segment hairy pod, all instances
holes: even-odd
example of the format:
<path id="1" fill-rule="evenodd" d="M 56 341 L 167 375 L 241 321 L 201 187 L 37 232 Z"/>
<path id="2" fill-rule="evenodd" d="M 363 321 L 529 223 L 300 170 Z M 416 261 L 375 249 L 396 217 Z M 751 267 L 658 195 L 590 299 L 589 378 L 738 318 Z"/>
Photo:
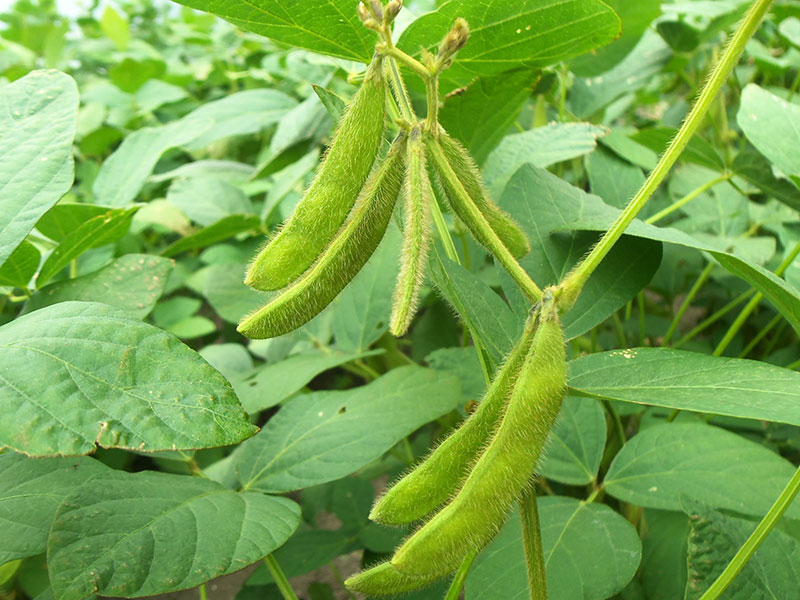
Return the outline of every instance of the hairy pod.
<path id="1" fill-rule="evenodd" d="M 369 65 L 363 83 L 344 115 L 334 134 L 332 143 L 323 162 L 310 186 L 291 217 L 274 237 L 259 252 L 248 268 L 245 279 L 247 285 L 260 290 L 277 290 L 290 284 L 311 266 L 329 243 L 349 214 L 371 170 L 382 141 L 385 112 L 385 86 L 380 58 Z"/>
<path id="2" fill-rule="evenodd" d="M 530 252 L 530 244 L 526 236 L 511 216 L 494 203 L 484 186 L 479 170 L 469 153 L 459 142 L 440 127 L 438 139 L 445 157 L 477 208 L 493 230 L 515 258 L 521 258 Z M 462 221 L 467 222 L 459 209 L 460 203 L 456 195 L 448 192 L 447 195 L 453 209 Z"/>
<path id="3" fill-rule="evenodd" d="M 426 165 L 424 145 L 422 141 L 420 128 L 416 125 L 410 132 L 407 147 L 406 171 L 402 190 L 404 201 L 404 221 L 403 242 L 400 269 L 394 292 L 392 312 L 390 322 L 390 330 L 393 335 L 400 336 L 406 333 L 412 321 L 419 302 L 419 291 L 423 282 L 430 241 L 431 219 L 431 205 L 435 201 Z"/>
<path id="4" fill-rule="evenodd" d="M 374 506 L 369 519 L 389 525 L 402 525 L 422 518 L 449 500 L 466 477 L 481 451 L 494 432 L 501 418 L 509 396 L 531 347 L 535 329 L 535 314 L 528 322 L 522 335 L 499 370 L 475 412 L 431 453 L 427 459 L 394 484 Z"/>
<path id="5" fill-rule="evenodd" d="M 501 423 L 454 499 L 402 544 L 390 561 L 393 566 L 409 576 L 441 576 L 456 570 L 466 555 L 481 549 L 491 540 L 503 524 L 512 505 L 529 483 L 549 433 L 556 419 L 566 387 L 566 363 L 563 334 L 552 298 L 548 297 L 542 306 L 532 344 L 514 387 Z"/>
<path id="6" fill-rule="evenodd" d="M 303 325 L 324 309 L 361 269 L 373 253 L 382 239 L 391 217 L 402 182 L 405 158 L 405 136 L 402 132 L 395 140 L 382 166 L 370 177 L 351 215 L 312 267 L 290 286 L 260 309 L 243 319 L 237 328 L 239 332 L 253 339 L 275 337 L 289 332 Z"/>
<path id="7" fill-rule="evenodd" d="M 418 589 L 427 585 L 438 579 L 438 576 L 419 577 L 407 575 L 397 570 L 388 561 L 379 564 L 346 580 L 345 585 L 349 590 L 361 593 L 367 596 L 395 595 Z"/>

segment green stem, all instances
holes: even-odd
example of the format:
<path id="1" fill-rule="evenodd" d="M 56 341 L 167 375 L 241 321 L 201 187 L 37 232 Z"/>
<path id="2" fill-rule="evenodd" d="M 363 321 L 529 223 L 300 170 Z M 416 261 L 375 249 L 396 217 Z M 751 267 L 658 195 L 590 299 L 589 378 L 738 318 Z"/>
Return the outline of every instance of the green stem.
<path id="1" fill-rule="evenodd" d="M 612 320 L 616 334 L 618 339 L 618 343 L 621 348 L 624 348 L 628 346 L 627 339 L 624 330 L 622 322 L 617 312 L 612 314 Z"/>
<path id="2" fill-rule="evenodd" d="M 392 45 L 386 47 L 385 54 L 400 62 L 408 67 L 424 80 L 426 80 L 432 75 L 423 64 L 404 52 Z"/>
<path id="3" fill-rule="evenodd" d="M 207 600 L 207 591 L 205 583 L 202 583 L 198 588 L 200 600 Z"/>
<path id="4" fill-rule="evenodd" d="M 437 75 L 426 80 L 426 97 L 427 105 L 426 128 L 433 136 L 438 136 L 439 92 L 439 80 Z"/>
<path id="5" fill-rule="evenodd" d="M 390 78 L 390 87 L 393 89 L 397 102 L 402 117 L 410 123 L 416 122 L 417 118 L 412 108 L 410 97 L 404 83 L 396 62 L 393 58 L 389 57 L 387 61 Z"/>
<path id="6" fill-rule="evenodd" d="M 644 292 L 640 291 L 637 295 L 637 306 L 639 315 L 639 340 L 640 346 L 645 346 L 646 335 L 645 318 L 645 309 Z"/>
<path id="7" fill-rule="evenodd" d="M 615 222 L 585 259 L 574 268 L 561 285 L 560 309 L 564 313 L 573 305 L 587 280 L 659 186 L 677 160 L 704 118 L 709 108 L 737 62 L 747 42 L 751 38 L 771 4 L 773 0 L 755 0 L 739 25 L 689 113 L 677 133 L 640 189 Z"/>
<path id="8" fill-rule="evenodd" d="M 713 353 L 714 356 L 721 356 L 725 350 L 744 324 L 747 319 L 763 298 L 763 294 L 758 291 L 743 309 L 731 325 Z M 776 269 L 775 274 L 780 277 L 784 274 L 786 270 L 800 253 L 800 242 L 799 240 Z"/>
<path id="9" fill-rule="evenodd" d="M 778 498 L 750 536 L 732 559 L 725 569 L 699 600 L 713 600 L 720 597 L 721 595 L 743 568 L 763 542 L 778 522 L 793 500 L 800 489 L 800 469 L 799 467 Z"/>
<path id="10" fill-rule="evenodd" d="M 263 560 L 272 577 L 284 599 L 285 600 L 299 600 L 292 588 L 285 574 L 280 567 L 273 555 L 269 553 Z"/>
<path id="11" fill-rule="evenodd" d="M 708 317 L 692 329 L 673 345 L 673 348 L 677 348 L 686 343 L 727 314 L 737 306 L 743 302 L 754 293 L 753 288 L 744 292 L 729 302 L 724 306 Z"/>
<path id="12" fill-rule="evenodd" d="M 626 444 L 626 437 L 624 428 L 620 416 L 614 408 L 609 400 L 603 398 L 602 402 L 605 409 L 611 417 L 614 424 L 614 428 L 618 438 L 621 447 Z"/>
<path id="13" fill-rule="evenodd" d="M 729 179 L 733 175 L 729 174 L 723 174 L 701 185 L 667 207 L 645 220 L 646 224 L 652 224 L 667 216 L 673 212 L 681 208 L 693 200 L 706 191 L 718 184 Z"/>
<path id="14" fill-rule="evenodd" d="M 750 354 L 750 353 L 761 340 L 782 320 L 783 316 L 779 313 L 763 328 L 739 354 L 739 358 L 744 358 Z"/>
<path id="15" fill-rule="evenodd" d="M 470 552 L 461 564 L 455 575 L 446 595 L 444 600 L 458 600 L 461 594 L 465 580 L 474 560 L 477 555 L 477 552 Z"/>
<path id="16" fill-rule="evenodd" d="M 531 485 L 520 500 L 520 513 L 522 525 L 523 540 L 527 569 L 530 596 L 530 600 L 547 600 L 547 591 L 545 566 L 539 519 L 538 508 L 535 486 Z"/>
<path id="17" fill-rule="evenodd" d="M 707 281 L 714 266 L 714 262 L 709 262 L 700 274 L 687 295 L 672 321 L 665 335 L 662 343 L 662 347 L 667 347 L 680 322 L 691 303 L 701 288 Z"/>

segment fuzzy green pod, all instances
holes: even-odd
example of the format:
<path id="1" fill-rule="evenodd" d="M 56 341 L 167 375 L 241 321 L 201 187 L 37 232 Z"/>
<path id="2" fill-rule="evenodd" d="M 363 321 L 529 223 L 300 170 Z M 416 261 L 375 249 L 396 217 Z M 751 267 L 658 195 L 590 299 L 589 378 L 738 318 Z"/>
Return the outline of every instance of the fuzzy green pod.
<path id="1" fill-rule="evenodd" d="M 390 561 L 394 567 L 410 576 L 441 576 L 456 570 L 466 555 L 481 549 L 491 540 L 503 524 L 512 505 L 530 482 L 548 435 L 557 417 L 566 387 L 567 374 L 563 334 L 552 298 L 548 298 L 542 307 L 530 352 L 523 365 L 499 427 L 454 499 L 402 544 Z"/>
<path id="2" fill-rule="evenodd" d="M 376 503 L 370 515 L 370 519 L 388 525 L 402 525 L 422 518 L 449 500 L 468 474 L 477 457 L 495 430 L 501 418 L 511 391 L 531 346 L 535 329 L 535 314 L 528 322 L 522 335 L 503 363 L 475 412 L 431 453 L 428 458 L 394 484 Z"/>
<path id="3" fill-rule="evenodd" d="M 478 168 L 467 150 L 455 139 L 450 136 L 444 129 L 440 127 L 438 139 L 445 157 L 477 208 L 500 239 L 516 259 L 521 258 L 530 252 L 530 243 L 526 236 L 517 223 L 491 199 L 484 185 Z M 462 220 L 466 221 L 460 209 L 461 204 L 456 197 L 453 201 L 452 194 L 448 193 L 448 197 L 455 212 Z"/>
<path id="4" fill-rule="evenodd" d="M 312 267 L 290 286 L 261 308 L 243 319 L 237 328 L 239 332 L 252 339 L 270 338 L 285 334 L 303 325 L 323 310 L 356 275 L 374 252 L 383 237 L 391 217 L 402 182 L 405 158 L 405 136 L 402 132 L 395 140 L 383 164 L 368 181 L 350 217 Z"/>
<path id="5" fill-rule="evenodd" d="M 245 279 L 247 285 L 260 290 L 275 290 L 285 287 L 295 280 L 313 264 L 345 221 L 369 175 L 378 153 L 382 139 L 385 114 L 385 84 L 382 72 L 382 60 L 376 59 L 368 68 L 362 85 L 339 123 L 325 158 L 310 186 L 291 217 L 271 240 L 262 248 L 248 267 Z"/>
<path id="6" fill-rule="evenodd" d="M 349 590 L 361 593 L 367 596 L 395 595 L 422 588 L 439 579 L 439 577 L 417 577 L 407 575 L 395 569 L 388 560 L 345 580 L 345 585 Z"/>
<path id="7" fill-rule="evenodd" d="M 419 291 L 424 279 L 424 273 L 430 242 L 430 232 L 432 224 L 431 205 L 435 201 L 426 165 L 425 152 L 420 128 L 416 126 L 410 132 L 407 147 L 407 155 L 406 170 L 402 192 L 404 200 L 404 220 L 403 243 L 399 275 L 394 292 L 392 313 L 390 320 L 390 330 L 393 335 L 400 336 L 406 333 L 412 321 L 419 302 Z"/>

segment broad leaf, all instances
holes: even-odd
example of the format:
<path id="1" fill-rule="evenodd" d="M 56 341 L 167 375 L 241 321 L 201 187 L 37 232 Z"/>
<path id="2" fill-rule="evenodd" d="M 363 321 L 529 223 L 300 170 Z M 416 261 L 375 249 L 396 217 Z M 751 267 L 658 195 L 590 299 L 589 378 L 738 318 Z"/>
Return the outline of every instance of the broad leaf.
<path id="1" fill-rule="evenodd" d="M 685 509 L 690 516 L 691 531 L 688 542 L 688 557 L 689 583 L 685 599 L 698 600 L 722 572 L 756 527 L 758 521 L 729 515 L 698 503 L 687 502 Z M 800 540 L 776 528 L 771 532 L 725 591 L 725 597 L 734 600 L 745 600 L 760 598 L 790 599 L 795 592 L 800 576 Z"/>
<path id="2" fill-rule="evenodd" d="M 572 485 L 584 485 L 595 481 L 606 443 L 606 423 L 604 411 L 597 400 L 585 398 L 569 397 L 564 400 L 556 423 L 549 436 L 546 450 L 537 470 L 540 474 L 550 479 Z"/>
<path id="3" fill-rule="evenodd" d="M 681 424 L 674 423 L 649 427 L 631 438 L 615 457 L 606 475 L 604 487 L 608 493 L 623 501 L 647 507 L 680 511 L 682 497 L 700 501 L 712 507 L 734 510 L 743 514 L 761 516 L 768 511 L 794 473 L 794 467 L 785 459 L 763 446 L 720 428 L 694 423 Z M 794 518 L 800 517 L 800 505 L 791 505 L 786 514 Z"/>
<path id="4" fill-rule="evenodd" d="M 748 84 L 743 91 L 737 121 L 742 130 L 753 145 L 788 177 L 792 179 L 796 184 L 800 184 L 800 159 L 796 150 L 800 144 L 800 107 L 776 96 L 754 84 Z"/>
<path id="5" fill-rule="evenodd" d="M 257 216 L 240 214 L 226 217 L 185 237 L 178 240 L 163 250 L 161 254 L 166 257 L 171 257 L 185 251 L 208 246 L 217 242 L 225 240 L 239 233 L 260 228 L 260 221 Z"/>
<path id="6" fill-rule="evenodd" d="M 254 213 L 252 204 L 249 199 L 240 188 L 214 176 L 202 175 L 193 177 L 174 179 L 167 193 L 167 200 L 178 208 L 193 221 L 203 226 L 208 226 L 234 214 L 250 214 Z"/>
<path id="7" fill-rule="evenodd" d="M 542 169 L 526 165 L 518 170 L 509 183 L 501 199 L 501 205 L 516 218 L 531 242 L 532 251 L 519 262 L 541 287 L 558 283 L 596 240 L 596 235 L 585 233 L 564 235 L 563 229 L 577 229 L 574 225 L 583 215 L 586 204 L 594 202 L 611 212 L 615 211 L 595 196 L 591 196 Z M 570 338 L 580 335 L 603 321 L 627 302 L 650 281 L 661 261 L 661 244 L 623 237 L 589 279 L 580 298 L 563 320 L 566 335 Z"/>
<path id="8" fill-rule="evenodd" d="M 42 459 L 32 459 L 13 452 L 0 453 L 0 520 L 3 524 L 3 533 L 0 545 L 0 564 L 16 559 L 45 553 L 48 533 L 57 508 L 63 498 L 87 479 L 109 469 L 103 463 L 87 457 Z"/>
<path id="9" fill-rule="evenodd" d="M 0 266 L 33 228 L 38 219 L 66 193 L 72 185 L 74 173 L 72 150 L 78 106 L 78 90 L 73 78 L 54 70 L 33 72 L 3 87 L 3 92 L 0 96 Z"/>
<path id="10" fill-rule="evenodd" d="M 439 115 L 440 122 L 450 135 L 460 140 L 469 150 L 471 155 L 479 165 L 484 163 L 491 152 L 507 132 L 530 96 L 539 74 L 536 70 L 523 69 L 492 77 L 479 77 L 459 93 L 447 97 Z"/>
<path id="11" fill-rule="evenodd" d="M 676 409 L 800 425 L 800 373 L 757 361 L 718 357 L 665 348 L 635 348 L 591 354 L 570 362 L 569 386 L 575 392 L 594 397 Z"/>
<path id="12" fill-rule="evenodd" d="M 119 308 L 138 318 L 144 318 L 151 311 L 163 292 L 174 263 L 171 260 L 151 255 L 135 254 L 127 254 L 99 270 L 81 277 L 57 282 L 46 286 L 36 292 L 25 305 L 23 313 L 31 312 L 50 305 L 70 300 L 100 302 Z"/>
<path id="13" fill-rule="evenodd" d="M 409 366 L 395 369 L 366 386 L 345 391 L 324 391 L 298 397 L 286 405 L 269 421 L 260 434 L 241 446 L 236 453 L 236 469 L 240 480 L 246 489 L 274 492 L 285 492 L 331 481 L 352 473 L 380 456 L 405 437 L 424 424 L 452 410 L 461 399 L 458 381 L 453 376 L 432 370 Z"/>
<path id="14" fill-rule="evenodd" d="M 100 303 L 64 302 L 25 315 L 0 328 L 0 413 L 10 416 L 0 422 L 0 444 L 34 456 L 87 454 L 99 446 L 149 451 L 187 449 L 234 444 L 251 436 L 257 430 L 248 421 L 227 381 L 196 354 L 173 337 L 159 329 L 132 318 L 126 313 Z"/>
<path id="15" fill-rule="evenodd" d="M 488 187 L 494 197 L 499 199 L 509 180 L 522 165 L 528 164 L 541 168 L 589 153 L 596 148 L 596 140 L 607 133 L 607 129 L 586 123 L 553 123 L 546 126 L 535 128 L 525 132 L 508 135 L 502 141 L 490 154 L 484 168 L 484 177 Z"/>
<path id="16" fill-rule="evenodd" d="M 371 59 L 377 39 L 374 32 L 364 27 L 356 13 L 356 4 L 348 0 L 327 0 L 323 2 L 298 2 L 294 0 L 273 0 L 255 3 L 244 0 L 177 0 L 180 4 L 215 14 L 241 28 L 270 38 L 278 42 L 350 60 L 367 62 Z"/>
<path id="17" fill-rule="evenodd" d="M 36 230 L 54 241 L 60 243 L 79 227 L 93 218 L 107 213 L 112 208 L 89 204 L 84 204 L 65 202 L 60 202 L 47 211 L 36 223 Z"/>
<path id="18" fill-rule="evenodd" d="M 39 266 L 41 259 L 41 255 L 38 248 L 24 240 L 10 255 L 0 268 L 0 285 L 7 286 L 26 288 L 29 284 Z"/>
<path id="19" fill-rule="evenodd" d="M 459 52 L 451 67 L 442 73 L 445 91 L 466 84 L 477 76 L 488 76 L 519 68 L 529 69 L 552 65 L 612 41 L 620 32 L 620 20 L 606 4 L 596 0 L 563 0 L 556 2 L 545 0 L 521 0 L 515 3 L 468 0 L 449 0 L 436 10 L 417 19 L 403 32 L 398 43 L 399 47 L 409 53 L 419 55 L 421 46 L 436 54 L 439 42 L 451 28 L 456 18 L 464 18 L 470 26 L 469 42 Z"/>
<path id="20" fill-rule="evenodd" d="M 643 514 L 644 524 L 642 538 L 642 563 L 640 569 L 640 579 L 648 600 L 670 600 L 683 597 L 687 583 L 686 548 L 690 528 L 688 518 L 682 513 L 674 511 L 664 511 L 653 509 L 644 509 Z"/>
<path id="21" fill-rule="evenodd" d="M 310 353 L 294 355 L 284 360 L 264 366 L 250 373 L 229 378 L 240 401 L 248 413 L 255 413 L 278 404 L 301 389 L 315 377 L 323 372 L 348 362 L 375 354 L 380 352 L 347 353 L 327 351 L 329 353 Z"/>
<path id="22" fill-rule="evenodd" d="M 546 569 L 548 597 L 552 600 L 603 600 L 612 596 L 624 588 L 636 571 L 641 557 L 641 545 L 635 528 L 620 515 L 604 504 L 587 504 L 572 498 L 558 496 L 538 497 L 542 542 Z M 468 576 L 466 584 L 466 600 L 528 600 L 529 594 L 520 520 L 515 512 L 492 543 L 479 555 Z"/>
<path id="23" fill-rule="evenodd" d="M 139 207 L 132 207 L 127 209 L 113 209 L 90 219 L 66 236 L 47 258 L 42 266 L 36 281 L 37 287 L 41 287 L 62 269 L 68 265 L 70 261 L 78 257 L 91 247 L 99 246 L 114 242 L 127 233 L 134 215 Z"/>
<path id="24" fill-rule="evenodd" d="M 130 473 L 110 470 L 86 482 L 61 502 L 55 517 L 48 542 L 48 567 L 55 600 L 82 600 L 98 593 L 110 596 L 138 597 L 190 588 L 222 575 L 234 572 L 261 559 L 283 544 L 299 525 L 300 508 L 289 499 L 248 492 L 238 493 L 203 478 L 152 472 Z"/>

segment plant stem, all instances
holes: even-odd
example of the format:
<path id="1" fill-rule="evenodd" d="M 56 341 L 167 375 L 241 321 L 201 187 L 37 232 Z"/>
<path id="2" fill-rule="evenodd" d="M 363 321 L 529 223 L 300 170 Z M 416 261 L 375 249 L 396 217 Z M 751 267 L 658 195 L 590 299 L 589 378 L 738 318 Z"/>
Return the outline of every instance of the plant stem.
<path id="1" fill-rule="evenodd" d="M 691 340 L 697 335 L 720 319 L 726 314 L 743 302 L 754 293 L 753 288 L 744 292 L 729 302 L 724 306 L 708 317 L 692 329 L 673 345 L 673 348 L 677 348 Z"/>
<path id="2" fill-rule="evenodd" d="M 438 75 L 430 77 L 426 80 L 426 97 L 427 105 L 426 128 L 428 132 L 435 137 L 438 136 L 438 132 L 439 96 L 439 82 Z"/>
<path id="3" fill-rule="evenodd" d="M 667 347 L 670 341 L 686 311 L 703 285 L 707 281 L 714 266 L 714 262 L 709 262 L 700 274 L 691 288 L 672 321 L 665 335 L 661 345 Z"/>
<path id="4" fill-rule="evenodd" d="M 268 554 L 263 560 L 266 566 L 273 578 L 284 600 L 299 600 L 292 588 L 285 574 L 280 567 L 273 555 L 274 554 Z"/>
<path id="5" fill-rule="evenodd" d="M 615 222 L 585 259 L 573 269 L 560 286 L 560 309 L 564 313 L 574 304 L 588 278 L 615 244 L 661 183 L 677 160 L 704 118 L 709 108 L 737 62 L 747 42 L 755 32 L 773 0 L 755 0 L 739 25 L 689 113 L 675 136 L 642 186 Z"/>
<path id="6" fill-rule="evenodd" d="M 681 208 L 693 200 L 706 191 L 718 184 L 731 178 L 732 174 L 724 174 L 708 181 L 690 192 L 672 204 L 645 220 L 645 223 L 652 224 L 667 216 L 673 212 Z"/>
<path id="7" fill-rule="evenodd" d="M 763 298 L 763 294 L 758 291 L 743 309 L 731 325 L 713 353 L 714 356 L 721 356 L 747 319 Z M 778 277 L 782 276 L 786 270 L 800 253 L 800 242 L 799 240 L 778 267 L 775 272 Z"/>
<path id="8" fill-rule="evenodd" d="M 775 526 L 789 506 L 800 489 L 800 467 L 793 476 L 778 498 L 753 532 L 709 589 L 704 593 L 700 600 L 714 600 L 720 596 L 740 572 Z"/>
<path id="9" fill-rule="evenodd" d="M 200 600 L 207 600 L 207 591 L 205 583 L 202 583 L 198 588 Z"/>
<path id="10" fill-rule="evenodd" d="M 470 552 L 465 558 L 457 571 L 445 597 L 445 600 L 457 600 L 460 596 L 465 580 L 474 560 L 477 555 L 477 552 Z"/>
<path id="11" fill-rule="evenodd" d="M 783 317 L 779 312 L 751 341 L 739 354 L 739 358 L 746 358 L 759 342 L 780 322 Z"/>
<path id="12" fill-rule="evenodd" d="M 404 119 L 411 123 L 416 121 L 417 119 L 412 107 L 410 98 L 395 60 L 389 56 L 387 59 L 388 69 L 390 76 L 390 86 L 394 91 L 400 112 Z"/>
<path id="13" fill-rule="evenodd" d="M 637 295 L 637 304 L 639 320 L 639 342 L 640 346 L 645 346 L 646 335 L 645 316 L 645 307 L 644 292 L 640 291 Z"/>
<path id="14" fill-rule="evenodd" d="M 523 541 L 525 553 L 530 594 L 530 600 L 547 600 L 547 591 L 545 565 L 541 538 L 537 499 L 535 488 L 532 484 L 520 499 L 520 514 L 522 523 Z"/>

